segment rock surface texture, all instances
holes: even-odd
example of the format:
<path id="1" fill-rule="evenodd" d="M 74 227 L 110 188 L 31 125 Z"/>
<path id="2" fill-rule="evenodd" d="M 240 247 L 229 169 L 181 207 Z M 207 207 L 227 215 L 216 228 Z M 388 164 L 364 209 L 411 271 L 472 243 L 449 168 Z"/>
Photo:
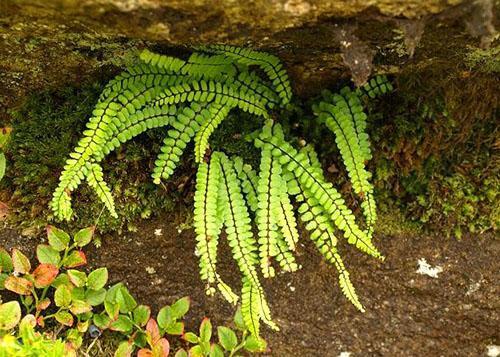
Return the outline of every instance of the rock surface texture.
<path id="1" fill-rule="evenodd" d="M 248 1 L 174 0 L 170 1 L 148 0 L 1 0 L 0 8 L 0 119 L 8 120 L 7 109 L 20 103 L 26 94 L 44 88 L 78 82 L 95 75 L 96 71 L 123 64 L 123 58 L 130 50 L 147 46 L 175 50 L 196 43 L 228 43 L 265 49 L 281 57 L 291 73 L 296 93 L 305 97 L 322 87 L 350 75 L 356 84 L 363 83 L 369 75 L 375 72 L 398 72 L 407 66 L 429 67 L 436 61 L 458 62 L 462 60 L 456 49 L 460 48 L 464 52 L 466 45 L 487 47 L 494 40 L 495 18 L 493 1 L 425 0 L 356 0 L 342 1 L 320 0 L 262 0 Z"/>

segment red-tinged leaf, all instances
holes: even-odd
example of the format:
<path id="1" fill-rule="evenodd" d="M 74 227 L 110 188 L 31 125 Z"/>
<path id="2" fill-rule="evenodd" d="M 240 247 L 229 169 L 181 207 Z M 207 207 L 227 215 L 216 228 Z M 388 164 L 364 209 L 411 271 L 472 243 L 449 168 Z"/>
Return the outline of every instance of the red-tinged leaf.
<path id="1" fill-rule="evenodd" d="M 36 310 L 38 311 L 42 311 L 46 309 L 50 306 L 51 302 L 50 299 L 46 298 L 38 302 L 38 304 L 36 306 Z"/>
<path id="2" fill-rule="evenodd" d="M 159 340 L 161 336 L 157 322 L 153 319 L 149 319 L 149 320 L 146 326 L 146 331 L 148 336 L 150 340 L 151 345 L 155 345 Z"/>
<path id="3" fill-rule="evenodd" d="M 20 295 L 30 295 L 31 293 L 31 289 L 33 288 L 33 284 L 28 280 L 24 278 L 14 276 L 10 276 L 5 280 L 4 284 L 5 288 Z"/>
<path id="4" fill-rule="evenodd" d="M 18 249 L 14 248 L 12 251 L 12 260 L 15 272 L 23 274 L 27 274 L 29 273 L 31 269 L 31 265 L 28 258 L 20 251 Z"/>
<path id="5" fill-rule="evenodd" d="M 73 268 L 81 266 L 86 264 L 87 260 L 85 255 L 83 251 L 73 251 L 64 259 L 63 264 L 66 268 Z"/>
<path id="6" fill-rule="evenodd" d="M 170 346 L 168 341 L 166 338 L 162 338 L 158 340 L 158 341 L 153 347 L 153 355 L 156 357 L 168 357 L 170 349 Z"/>
<path id="7" fill-rule="evenodd" d="M 36 324 L 42 328 L 46 327 L 45 326 L 45 324 L 43 316 L 39 316 L 36 320 Z"/>
<path id="8" fill-rule="evenodd" d="M 33 276 L 35 283 L 36 288 L 43 288 L 49 286 L 54 280 L 59 273 L 59 269 L 55 266 L 51 264 L 41 264 L 33 271 Z"/>
<path id="9" fill-rule="evenodd" d="M 5 220 L 8 216 L 9 212 L 9 208 L 8 205 L 0 201 L 0 220 Z"/>
<path id="10" fill-rule="evenodd" d="M 152 354 L 154 353 L 150 350 L 145 348 L 143 348 L 139 350 L 137 354 L 137 357 L 156 357 Z"/>

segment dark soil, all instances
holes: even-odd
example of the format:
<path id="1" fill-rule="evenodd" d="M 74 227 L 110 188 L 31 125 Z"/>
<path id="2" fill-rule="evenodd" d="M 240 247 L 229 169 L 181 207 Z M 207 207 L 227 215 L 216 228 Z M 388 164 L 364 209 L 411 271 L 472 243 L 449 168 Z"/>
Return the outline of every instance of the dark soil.
<path id="1" fill-rule="evenodd" d="M 281 328 L 280 332 L 264 331 L 273 356 L 337 356 L 342 352 L 350 352 L 355 356 L 473 356 L 485 355 L 487 345 L 500 344 L 499 326 L 500 290 L 498 284 L 500 241 L 492 236 L 471 236 L 460 241 L 437 237 L 415 236 L 377 237 L 376 242 L 387 258 L 384 263 L 365 257 L 350 247 L 341 246 L 354 283 L 367 311 L 362 315 L 341 294 L 334 269 L 323 262 L 312 245 L 306 242 L 300 247 L 298 253 L 303 269 L 297 273 L 284 275 L 265 283 L 268 298 L 274 318 Z M 91 248 L 87 255 L 92 266 L 108 266 L 112 281 L 124 281 L 140 302 L 151 305 L 155 310 L 187 294 L 192 297 L 192 308 L 188 315 L 187 328 L 195 329 L 203 316 L 209 316 L 215 324 L 229 323 L 234 309 L 218 297 L 210 298 L 204 294 L 203 283 L 199 280 L 197 262 L 194 253 L 194 238 L 192 230 L 179 231 L 175 218 L 168 215 L 140 224 L 138 232 L 104 239 L 100 249 Z M 238 284 L 239 274 L 232 263 L 228 249 L 222 246 L 219 269 L 234 286 Z M 0 234 L 3 246 L 19 246 L 24 252 L 33 251 L 34 242 L 20 237 L 13 231 L 3 230 Z M 444 269 L 437 279 L 415 273 L 420 258 L 425 258 L 431 266 L 439 265 Z M 156 229 L 161 229 L 161 235 L 154 234 Z"/>

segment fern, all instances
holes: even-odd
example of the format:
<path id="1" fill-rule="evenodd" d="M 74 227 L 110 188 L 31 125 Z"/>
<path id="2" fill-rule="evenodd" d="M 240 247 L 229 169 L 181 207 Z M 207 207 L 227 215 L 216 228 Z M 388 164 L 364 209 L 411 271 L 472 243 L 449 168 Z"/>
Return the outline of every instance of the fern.
<path id="1" fill-rule="evenodd" d="M 198 49 L 208 52 L 224 54 L 229 57 L 235 58 L 237 62 L 246 65 L 257 65 L 268 75 L 269 79 L 272 83 L 275 90 L 281 99 L 283 105 L 288 104 L 292 95 L 291 88 L 286 71 L 278 58 L 272 55 L 250 49 L 227 45 L 213 45 L 209 46 L 199 46 Z"/>
<path id="2" fill-rule="evenodd" d="M 274 277 L 278 271 L 293 272 L 300 268 L 294 254 L 300 238 L 297 220 L 301 220 L 311 239 L 324 258 L 337 269 L 341 291 L 358 310 L 364 311 L 337 248 L 337 237 L 343 237 L 351 244 L 368 255 L 384 259 L 371 240 L 377 212 L 370 177 L 365 165 L 372 158 L 367 132 L 367 117 L 363 110 L 364 101 L 390 91 L 392 87 L 385 77 L 377 77 L 355 91 L 345 87 L 337 94 L 324 92 L 322 101 L 313 108 L 319 120 L 333 133 L 355 193 L 361 201 L 364 227 L 332 184 L 326 179 L 314 148 L 309 145 L 297 150 L 286 138 L 281 126 L 269 119 L 273 109 L 287 106 L 291 98 L 291 87 L 285 69 L 276 56 L 253 50 L 225 45 L 201 46 L 185 60 L 144 50 L 140 55 L 141 63 L 129 68 L 107 84 L 101 95 L 81 139 L 67 161 L 50 205 L 58 219 L 72 218 L 71 194 L 83 180 L 87 182 L 113 217 L 117 217 L 111 189 L 105 182 L 101 162 L 108 154 L 136 136 L 152 128 L 163 128 L 165 136 L 153 169 L 152 177 L 155 184 L 171 177 L 188 145 L 194 140 L 194 157 L 198 167 L 194 200 L 194 226 L 201 281 L 205 282 L 208 296 L 219 292 L 231 305 L 240 301 L 244 323 L 255 337 L 261 333 L 261 321 L 276 331 L 279 327 L 273 322 L 260 279 Z M 210 148 L 210 137 L 232 110 L 244 111 L 266 120 L 262 129 L 247 136 L 261 152 L 259 173 L 237 156 L 231 157 Z M 241 275 L 241 293 L 239 297 L 217 272 L 218 249 L 223 231 Z"/>

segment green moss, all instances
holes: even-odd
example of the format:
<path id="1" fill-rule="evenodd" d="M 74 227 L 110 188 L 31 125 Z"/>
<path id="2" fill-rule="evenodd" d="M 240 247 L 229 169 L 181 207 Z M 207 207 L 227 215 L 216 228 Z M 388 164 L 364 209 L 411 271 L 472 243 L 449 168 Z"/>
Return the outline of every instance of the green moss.
<path id="1" fill-rule="evenodd" d="M 465 57 L 466 65 L 471 68 L 476 69 L 482 72 L 493 73 L 500 73 L 500 45 L 492 47 L 488 49 L 484 49 L 472 47 L 469 47 L 469 52 L 467 52 Z"/>
<path id="2" fill-rule="evenodd" d="M 459 237 L 466 232 L 472 233 L 498 229 L 499 221 L 499 169 L 494 163 L 494 148 L 492 144 L 495 139 L 496 115 L 485 119 L 472 121 L 469 125 L 454 117 L 447 108 L 444 99 L 438 95 L 430 100 L 423 100 L 410 96 L 402 97 L 396 94 L 392 99 L 377 103 L 372 109 L 371 137 L 373 141 L 374 155 L 372 166 L 375 171 L 375 186 L 379 204 L 382 214 L 399 210 L 405 213 L 406 218 L 431 231 L 438 231 L 442 234 Z"/>

